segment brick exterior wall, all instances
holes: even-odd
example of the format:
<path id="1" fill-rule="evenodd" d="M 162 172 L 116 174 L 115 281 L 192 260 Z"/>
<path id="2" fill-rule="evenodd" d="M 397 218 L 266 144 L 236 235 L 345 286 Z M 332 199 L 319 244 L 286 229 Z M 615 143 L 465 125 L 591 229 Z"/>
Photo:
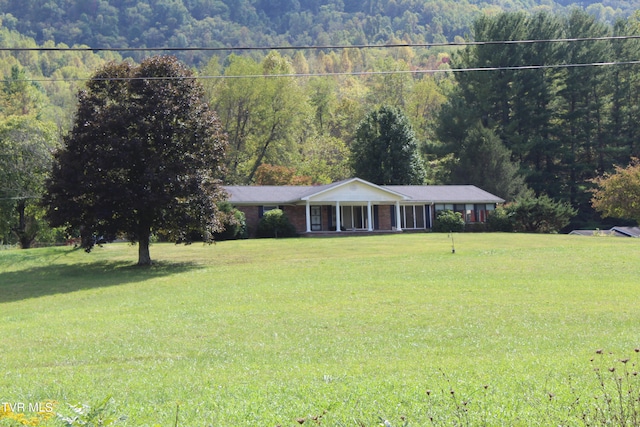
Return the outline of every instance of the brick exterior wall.
<path id="1" fill-rule="evenodd" d="M 249 237 L 256 237 L 257 228 L 259 221 L 259 206 L 238 206 L 237 209 L 244 213 L 247 230 Z"/>
<path id="2" fill-rule="evenodd" d="M 305 206 L 281 206 L 284 213 L 293 225 L 298 233 L 306 233 L 306 225 Z M 261 206 L 238 206 L 237 209 L 243 212 L 245 215 L 246 224 L 249 237 L 255 237 L 260 219 L 260 214 Z"/>
<path id="3" fill-rule="evenodd" d="M 293 225 L 297 232 L 297 233 L 302 234 L 306 232 L 306 206 L 284 206 L 283 211 L 289 220 Z"/>
<path id="4" fill-rule="evenodd" d="M 395 206 L 381 205 L 378 208 L 378 230 L 392 230 L 391 211 L 392 208 L 395 209 Z"/>

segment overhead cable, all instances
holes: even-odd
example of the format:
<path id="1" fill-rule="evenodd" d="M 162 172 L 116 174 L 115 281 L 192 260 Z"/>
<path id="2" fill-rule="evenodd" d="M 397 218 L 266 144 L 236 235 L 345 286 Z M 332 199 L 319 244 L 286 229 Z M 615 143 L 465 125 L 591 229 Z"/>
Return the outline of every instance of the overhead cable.
<path id="1" fill-rule="evenodd" d="M 226 79 L 261 78 L 298 78 L 321 77 L 344 76 L 367 76 L 401 74 L 427 74 L 448 73 L 494 71 L 506 71 L 575 68 L 588 67 L 634 65 L 640 65 L 640 60 L 633 60 L 631 61 L 618 61 L 583 63 L 537 65 L 504 66 L 463 68 L 430 69 L 375 71 L 336 72 L 320 73 L 265 74 L 223 75 L 209 75 L 146 77 L 125 77 L 117 78 L 113 77 L 103 78 L 62 78 L 58 79 L 54 78 L 28 79 L 20 80 L 31 82 L 73 82 L 96 81 L 122 81 L 145 80 L 149 81 L 158 80 L 181 80 L 190 79 L 197 80 Z M 0 82 L 10 82 L 11 80 L 5 79 Z"/>
<path id="2" fill-rule="evenodd" d="M 412 43 L 371 44 L 351 45 L 328 45 L 278 46 L 242 46 L 220 47 L 100 47 L 77 46 L 69 47 L 0 47 L 0 51 L 78 52 L 116 52 L 175 51 L 258 51 L 273 50 L 331 50 L 354 49 L 395 48 L 407 47 L 412 48 L 421 47 L 425 48 L 438 47 L 455 47 L 464 46 L 497 45 L 575 42 L 627 40 L 632 39 L 640 39 L 640 35 L 624 35 L 622 36 L 584 37 L 572 38 L 516 40 L 465 41 L 457 42 Z"/>

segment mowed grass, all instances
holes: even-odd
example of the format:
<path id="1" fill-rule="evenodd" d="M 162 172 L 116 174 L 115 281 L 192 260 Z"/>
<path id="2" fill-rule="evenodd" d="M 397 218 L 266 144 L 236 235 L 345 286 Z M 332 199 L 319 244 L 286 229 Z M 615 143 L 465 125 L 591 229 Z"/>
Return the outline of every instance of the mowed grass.
<path id="1" fill-rule="evenodd" d="M 599 389 L 591 360 L 600 348 L 612 359 L 628 357 L 638 363 L 636 348 L 640 347 L 640 239 L 510 234 L 438 234 L 434 233 L 313 239 L 250 240 L 181 246 L 156 243 L 150 251 L 157 264 L 150 268 L 134 268 L 138 248 L 125 244 L 109 244 L 88 254 L 70 248 L 0 251 L 0 402 L 56 401 L 62 410 L 67 403 L 95 404 L 112 395 L 114 412 L 129 417 L 123 426 L 175 426 L 197 426 L 294 426 L 304 418 L 309 425 L 346 426 L 374 426 L 387 419 L 392 425 L 577 425 Z"/>

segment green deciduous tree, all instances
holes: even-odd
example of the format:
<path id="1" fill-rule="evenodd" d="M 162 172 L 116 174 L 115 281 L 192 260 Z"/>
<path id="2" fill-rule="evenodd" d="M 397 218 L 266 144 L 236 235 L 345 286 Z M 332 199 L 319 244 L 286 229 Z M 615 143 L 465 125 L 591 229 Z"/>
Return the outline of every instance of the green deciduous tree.
<path id="1" fill-rule="evenodd" d="M 79 93 L 79 107 L 73 129 L 66 138 L 63 149 L 56 154 L 56 161 L 44 201 L 51 223 L 80 229 L 83 234 L 83 247 L 89 251 L 93 245 L 92 236 L 113 236 L 121 233 L 139 244 L 138 265 L 150 265 L 149 244 L 151 233 L 157 231 L 178 241 L 195 229 L 202 231 L 207 239 L 221 228 L 217 202 L 225 198 L 219 183 L 226 143 L 217 118 L 204 101 L 203 90 L 187 68 L 172 57 L 152 57 L 135 66 L 125 62 L 108 64 L 94 74 L 86 90 Z"/>
<path id="2" fill-rule="evenodd" d="M 278 185 L 282 186 L 287 185 L 312 185 L 313 183 L 311 177 L 300 175 L 294 168 L 272 165 L 263 163 L 258 169 L 256 173 L 256 185 Z"/>
<path id="3" fill-rule="evenodd" d="M 634 158 L 630 165 L 624 168 L 616 166 L 614 173 L 606 174 L 592 181 L 598 186 L 593 192 L 593 196 L 591 200 L 592 206 L 604 216 L 608 217 L 633 219 L 640 224 L 640 159 Z"/>
<path id="4" fill-rule="evenodd" d="M 26 71 L 15 64 L 11 69 L 11 74 L 3 83 L 2 91 L 0 93 L 0 113 L 5 116 L 14 115 L 21 115 L 36 114 L 42 106 L 45 96 L 34 84 L 28 81 Z"/>
<path id="5" fill-rule="evenodd" d="M 294 79 L 287 77 L 267 77 L 272 75 L 292 73 L 291 65 L 278 52 L 270 52 L 260 64 L 250 58 L 235 56 L 227 58 L 226 76 L 257 76 L 252 78 L 229 78 L 212 89 L 212 103 L 218 112 L 225 131 L 229 135 L 228 174 L 226 178 L 228 182 L 248 183 L 253 182 L 257 169 L 262 163 L 279 164 L 291 164 L 291 157 L 298 151 L 294 148 L 304 128 L 302 124 L 303 119 L 310 115 L 304 95 Z"/>
<path id="6" fill-rule="evenodd" d="M 423 163 L 418 151 L 417 142 L 412 128 L 405 115 L 399 109 L 384 106 L 369 113 L 359 125 L 356 134 L 356 139 L 352 146 L 352 166 L 356 176 L 379 185 L 400 185 L 423 184 L 425 177 L 425 172 Z"/>
<path id="7" fill-rule="evenodd" d="M 53 123 L 42 119 L 42 108 L 46 100 L 44 92 L 38 84 L 29 81 L 27 70 L 17 65 L 13 65 L 6 79 L 0 87 L 0 236 L 5 237 L 10 230 L 24 250 L 30 248 L 35 239 L 46 227 L 37 206 L 37 202 L 43 191 L 44 181 L 50 170 L 53 157 L 53 151 L 58 142 L 57 128 Z"/>
<path id="8" fill-rule="evenodd" d="M 43 226 L 41 219 L 36 208 L 38 200 L 42 194 L 45 180 L 50 171 L 53 158 L 53 153 L 58 141 L 56 126 L 52 123 L 42 122 L 32 115 L 18 116 L 15 115 L 0 119 L 0 237 L 10 231 L 16 236 L 22 249 L 29 249 Z"/>

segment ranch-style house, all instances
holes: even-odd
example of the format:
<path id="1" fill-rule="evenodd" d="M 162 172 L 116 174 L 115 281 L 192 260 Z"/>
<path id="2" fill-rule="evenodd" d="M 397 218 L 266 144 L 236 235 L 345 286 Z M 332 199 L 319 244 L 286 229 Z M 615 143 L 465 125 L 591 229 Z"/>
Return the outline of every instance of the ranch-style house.
<path id="1" fill-rule="evenodd" d="M 377 185 L 358 178 L 352 178 L 330 184 L 313 186 L 223 186 L 229 196 L 229 202 L 245 214 L 249 235 L 254 236 L 259 222 L 264 213 L 272 209 L 281 208 L 300 234 L 312 236 L 332 233 L 419 230 L 431 229 L 437 212 L 443 210 L 460 212 L 467 223 L 484 223 L 489 212 L 505 200 L 472 185 Z"/>

